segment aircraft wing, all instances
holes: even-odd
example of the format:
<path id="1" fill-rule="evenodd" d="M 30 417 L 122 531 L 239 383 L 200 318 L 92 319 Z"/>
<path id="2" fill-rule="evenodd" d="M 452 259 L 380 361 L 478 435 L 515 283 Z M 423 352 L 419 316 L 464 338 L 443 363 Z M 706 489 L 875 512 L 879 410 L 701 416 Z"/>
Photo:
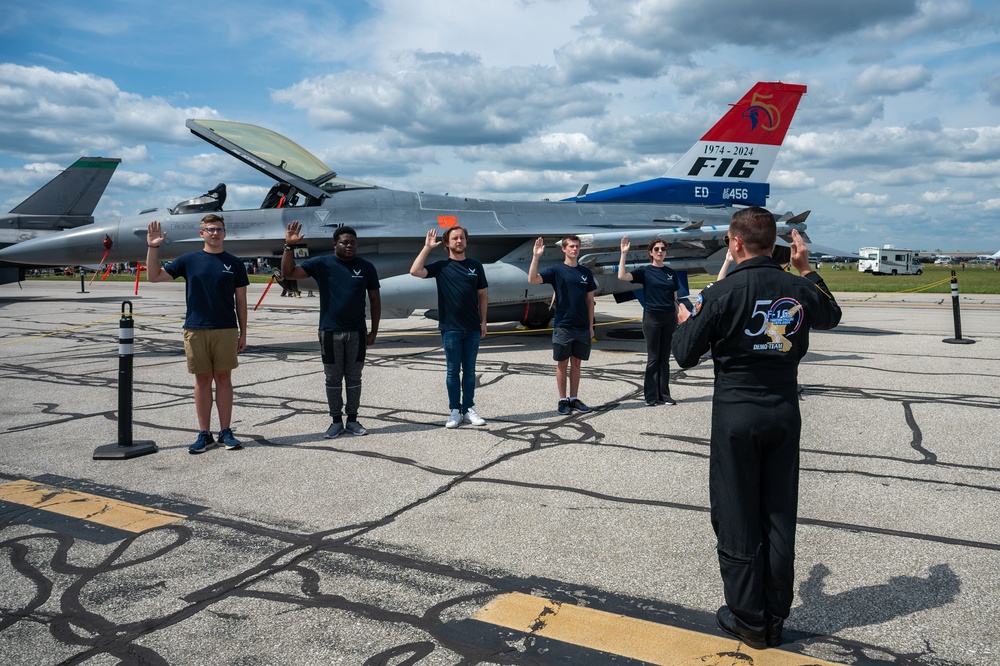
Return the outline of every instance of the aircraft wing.
<path id="1" fill-rule="evenodd" d="M 809 243 L 808 246 L 809 251 L 815 253 L 819 253 L 825 256 L 842 257 L 846 259 L 857 260 L 864 259 L 866 258 L 854 252 L 850 252 L 829 246 L 822 245 L 813 243 Z"/>

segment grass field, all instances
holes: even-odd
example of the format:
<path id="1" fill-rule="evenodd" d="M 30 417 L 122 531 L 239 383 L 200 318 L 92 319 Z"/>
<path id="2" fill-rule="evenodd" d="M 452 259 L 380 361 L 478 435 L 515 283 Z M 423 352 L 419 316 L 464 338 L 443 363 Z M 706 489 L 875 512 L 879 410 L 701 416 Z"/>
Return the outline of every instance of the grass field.
<path id="1" fill-rule="evenodd" d="M 960 267 L 924 265 L 922 275 L 875 276 L 871 274 L 857 272 L 857 264 L 847 264 L 848 268 L 838 271 L 825 263 L 821 273 L 828 287 L 834 292 L 937 293 L 950 293 L 950 284 L 951 272 L 955 270 L 960 293 L 965 294 L 1000 294 L 1000 274 L 989 265 L 985 271 L 979 266 L 969 266 L 963 271 Z M 689 287 L 700 289 L 713 280 L 715 276 L 694 275 L 689 277 Z"/>
<path id="2" fill-rule="evenodd" d="M 950 278 L 953 267 L 924 265 L 924 273 L 919 275 L 875 276 L 857 271 L 856 264 L 847 264 L 848 268 L 838 271 L 827 265 L 821 271 L 824 281 L 833 292 L 870 292 L 903 293 L 910 292 L 950 294 Z M 964 271 L 958 266 L 954 267 L 958 281 L 960 294 L 1000 294 L 1000 274 L 989 265 L 986 270 L 976 265 L 967 267 Z M 691 275 L 688 282 L 691 288 L 700 289 L 715 279 L 714 275 Z M 270 280 L 270 275 L 250 275 L 250 283 L 265 284 Z M 28 282 L 38 280 L 79 280 L 79 278 L 46 276 L 38 278 L 28 278 Z M 134 276 L 109 276 L 107 280 L 130 282 L 135 280 Z M 88 273 L 86 279 L 89 283 L 92 274 Z"/>

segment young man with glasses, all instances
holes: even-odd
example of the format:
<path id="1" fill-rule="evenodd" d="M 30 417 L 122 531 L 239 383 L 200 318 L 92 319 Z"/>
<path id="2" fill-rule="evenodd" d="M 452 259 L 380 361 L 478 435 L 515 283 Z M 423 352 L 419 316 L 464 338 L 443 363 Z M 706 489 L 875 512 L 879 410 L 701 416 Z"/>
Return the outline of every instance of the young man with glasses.
<path id="1" fill-rule="evenodd" d="M 642 328 L 647 350 L 647 359 L 644 373 L 643 392 L 646 406 L 677 405 L 676 400 L 671 397 L 669 385 L 669 363 L 672 336 L 677 324 L 676 308 L 679 279 L 675 271 L 664 263 L 668 244 L 658 237 L 649 243 L 647 250 L 652 265 L 639 267 L 630 272 L 626 270 L 627 254 L 631 247 L 627 235 L 621 241 L 621 254 L 618 270 L 618 279 L 643 285 L 643 311 Z"/>
<path id="2" fill-rule="evenodd" d="M 795 230 L 789 259 L 801 276 L 790 275 L 771 257 L 776 240 L 775 216 L 760 206 L 737 210 L 729 228 L 728 245 L 736 264 L 725 278 L 706 287 L 694 315 L 680 307 L 672 349 L 681 368 L 693 367 L 711 349 L 715 378 L 711 426 L 710 467 L 710 508 L 726 602 L 716 613 L 719 627 L 755 648 L 780 646 L 784 619 L 789 615 L 794 589 L 793 563 L 797 507 L 801 420 L 796 369 L 809 346 L 809 329 L 833 329 L 841 320 L 841 310 L 819 274 L 810 270 L 808 248 Z"/>
<path id="3" fill-rule="evenodd" d="M 233 396 L 231 373 L 238 365 L 238 353 L 245 350 L 247 342 L 247 286 L 249 282 L 245 266 L 241 259 L 222 250 L 226 232 L 224 220 L 220 215 L 210 214 L 201 219 L 199 233 L 205 243 L 201 250 L 185 253 L 164 267 L 159 264 L 158 251 L 166 236 L 159 221 L 152 221 L 147 227 L 147 281 L 157 283 L 184 277 L 186 285 L 186 316 L 184 324 L 184 343 L 188 372 L 195 375 L 194 395 L 199 432 L 197 439 L 188 449 L 190 454 L 199 454 L 217 444 L 211 433 L 211 418 L 214 384 L 214 400 L 218 414 L 220 429 L 217 440 L 228 450 L 239 450 L 243 445 L 234 436 L 231 427 Z"/>
<path id="4" fill-rule="evenodd" d="M 333 231 L 334 256 L 325 255 L 309 258 L 296 267 L 293 254 L 294 246 L 304 239 L 301 223 L 296 220 L 287 225 L 281 264 L 282 275 L 287 279 L 296 280 L 311 277 L 316 281 L 320 296 L 319 341 L 325 376 L 325 386 L 332 423 L 323 436 L 331 440 L 346 432 L 356 436 L 365 436 L 368 432 L 358 421 L 362 384 L 362 374 L 367 346 L 374 345 L 380 322 L 380 285 L 376 268 L 372 263 L 356 255 L 358 242 L 356 230 L 347 226 L 339 226 Z M 370 303 L 371 329 L 366 331 L 365 295 Z M 345 411 L 347 420 L 345 425 L 343 418 Z"/>

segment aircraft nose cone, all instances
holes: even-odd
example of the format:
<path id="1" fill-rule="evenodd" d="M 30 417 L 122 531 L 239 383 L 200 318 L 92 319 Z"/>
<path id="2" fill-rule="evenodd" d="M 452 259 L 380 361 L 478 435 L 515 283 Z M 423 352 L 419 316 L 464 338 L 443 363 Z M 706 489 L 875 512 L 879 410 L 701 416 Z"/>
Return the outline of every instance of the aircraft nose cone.
<path id="1" fill-rule="evenodd" d="M 86 225 L 75 229 L 50 234 L 12 245 L 0 250 L 0 260 L 20 264 L 44 266 L 64 266 L 100 264 L 106 250 L 104 246 L 105 238 L 111 238 L 110 229 L 104 226 Z"/>

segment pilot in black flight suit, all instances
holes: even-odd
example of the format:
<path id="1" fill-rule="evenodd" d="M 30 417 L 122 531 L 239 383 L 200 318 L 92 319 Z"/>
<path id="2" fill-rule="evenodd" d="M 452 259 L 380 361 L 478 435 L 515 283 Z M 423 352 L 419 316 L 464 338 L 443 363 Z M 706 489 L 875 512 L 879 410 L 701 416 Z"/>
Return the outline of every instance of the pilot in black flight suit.
<path id="1" fill-rule="evenodd" d="M 807 247 L 795 230 L 790 260 L 802 277 L 787 273 L 770 256 L 777 236 L 774 216 L 764 208 L 752 207 L 735 212 L 726 240 L 737 264 L 724 279 L 706 287 L 694 315 L 680 307 L 671 349 L 682 368 L 695 366 L 703 354 L 711 349 L 715 371 L 710 460 L 710 503 L 726 603 L 717 613 L 718 626 L 753 647 L 778 646 L 793 597 L 793 570 L 798 488 L 800 419 L 797 388 L 797 367 L 808 348 L 809 328 L 831 329 L 839 323 L 842 311 L 818 274 L 809 268 Z"/>

